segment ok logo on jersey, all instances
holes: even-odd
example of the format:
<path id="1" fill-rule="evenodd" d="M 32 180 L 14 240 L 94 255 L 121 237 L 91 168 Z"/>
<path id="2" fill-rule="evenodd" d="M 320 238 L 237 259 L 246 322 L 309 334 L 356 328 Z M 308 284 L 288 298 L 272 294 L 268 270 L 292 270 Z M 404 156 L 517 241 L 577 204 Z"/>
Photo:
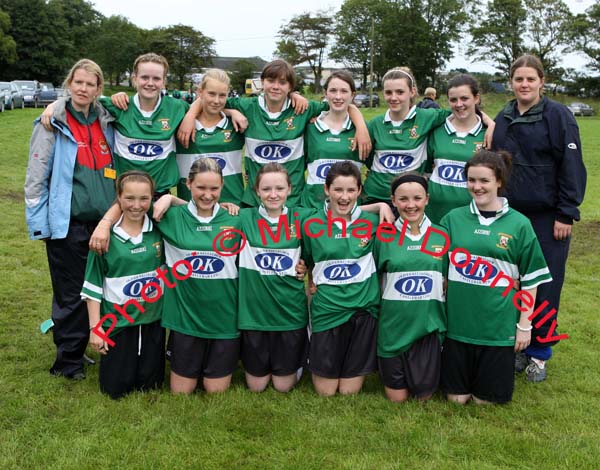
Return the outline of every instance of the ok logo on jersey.
<path id="1" fill-rule="evenodd" d="M 464 173 L 464 167 L 460 165 L 454 164 L 444 164 L 439 166 L 438 170 L 438 174 L 441 179 L 448 182 L 453 183 L 466 183 L 466 179 Z"/>
<path id="2" fill-rule="evenodd" d="M 262 269 L 277 272 L 281 272 L 286 271 L 291 268 L 293 264 L 293 260 L 288 256 L 283 254 L 277 253 L 261 253 L 256 256 L 255 259 L 256 264 Z"/>
<path id="3" fill-rule="evenodd" d="M 152 143 L 137 142 L 129 145 L 128 149 L 131 154 L 142 157 L 146 157 L 150 158 L 158 156 L 162 154 L 164 150 L 162 146 Z"/>
<path id="4" fill-rule="evenodd" d="M 388 170 L 399 171 L 408 167 L 413 163 L 415 159 L 412 155 L 397 153 L 386 153 L 379 156 L 379 161 L 382 166 Z"/>
<path id="5" fill-rule="evenodd" d="M 324 275 L 328 280 L 341 281 L 349 280 L 358 276 L 361 271 L 361 267 L 356 263 L 340 263 L 327 267 L 324 271 Z"/>
<path id="6" fill-rule="evenodd" d="M 155 285 L 160 284 L 156 277 L 149 276 L 147 277 L 139 278 L 129 282 L 123 288 L 123 294 L 129 297 L 134 297 L 132 298 L 140 297 L 144 286 L 149 283 L 153 283 L 149 287 L 145 289 L 145 296 L 151 297 L 153 293 L 157 291 Z"/>
<path id="7" fill-rule="evenodd" d="M 399 280 L 394 284 L 394 288 L 401 294 L 409 296 L 420 296 L 430 294 L 433 288 L 433 281 L 431 277 L 428 276 L 416 275 L 403 278 Z"/>
<path id="8" fill-rule="evenodd" d="M 325 181 L 327 175 L 332 165 L 332 163 L 323 163 L 318 166 L 316 170 L 316 176 L 324 181 Z"/>
<path id="9" fill-rule="evenodd" d="M 462 276 L 468 279 L 476 281 L 482 282 L 484 278 L 488 280 L 495 278 L 499 271 L 495 266 L 491 266 L 491 271 L 489 274 L 490 267 L 484 264 L 478 264 L 473 272 L 473 267 L 476 261 L 472 261 L 466 266 L 461 268 L 455 267 L 456 271 Z"/>
<path id="10" fill-rule="evenodd" d="M 205 275 L 210 274 L 218 273 L 223 270 L 225 265 L 223 261 L 217 257 L 205 255 L 197 255 L 185 258 L 185 260 L 189 262 L 192 267 L 193 274 Z"/>
<path id="11" fill-rule="evenodd" d="M 279 143 L 272 143 L 259 145 L 255 148 L 255 155 L 260 158 L 272 161 L 276 161 L 284 159 L 290 156 L 292 152 L 292 149 L 283 144 Z"/>

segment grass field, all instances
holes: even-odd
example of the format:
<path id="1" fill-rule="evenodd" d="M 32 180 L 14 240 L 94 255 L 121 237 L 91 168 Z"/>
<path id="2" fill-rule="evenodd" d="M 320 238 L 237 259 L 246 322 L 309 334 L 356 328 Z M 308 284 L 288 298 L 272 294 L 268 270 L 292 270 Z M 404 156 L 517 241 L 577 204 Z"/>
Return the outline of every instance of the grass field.
<path id="1" fill-rule="evenodd" d="M 238 370 L 231 391 L 219 396 L 172 396 L 166 391 L 133 395 L 117 402 L 99 394 L 97 367 L 88 368 L 86 381 L 75 383 L 48 376 L 55 352 L 51 337 L 40 334 L 38 324 L 50 316 L 51 290 L 43 243 L 29 241 L 24 220 L 23 186 L 31 124 L 39 109 L 0 113 L 0 198 L 2 205 L 0 256 L 2 275 L 0 287 L 0 468 L 12 469 L 165 468 L 253 468 L 385 469 L 408 468 L 598 468 L 600 464 L 600 321 L 597 311 L 600 271 L 600 118 L 579 119 L 588 176 L 588 189 L 581 222 L 576 224 L 561 307 L 561 331 L 571 335 L 555 349 L 547 382 L 533 385 L 518 376 L 513 402 L 506 406 L 484 407 L 453 405 L 438 397 L 427 403 L 409 402 L 399 406 L 386 401 L 378 377 L 369 377 L 363 392 L 357 396 L 325 399 L 316 396 L 307 376 L 295 390 L 285 396 L 272 390 L 258 395 L 248 393 Z M 493 116 L 502 103 L 490 103 L 485 109 Z M 384 109 L 364 113 L 370 117 Z"/>

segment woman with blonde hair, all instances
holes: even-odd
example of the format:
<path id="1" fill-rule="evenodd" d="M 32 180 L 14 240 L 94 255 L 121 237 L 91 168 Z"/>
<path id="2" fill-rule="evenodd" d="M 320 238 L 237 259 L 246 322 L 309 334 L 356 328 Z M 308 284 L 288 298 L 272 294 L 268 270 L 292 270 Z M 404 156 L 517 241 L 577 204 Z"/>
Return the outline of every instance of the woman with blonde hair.
<path id="1" fill-rule="evenodd" d="M 50 370 L 51 374 L 77 380 L 85 378 L 83 360 L 89 334 L 86 306 L 80 296 L 83 283 L 90 236 L 115 198 L 115 175 L 112 152 L 114 137 L 111 124 L 114 119 L 96 100 L 101 95 L 103 86 L 103 72 L 96 63 L 88 59 L 82 59 L 72 66 L 63 85 L 69 96 L 56 102 L 49 130 L 42 125 L 39 118 L 35 121 L 31 141 L 25 187 L 26 217 L 31 240 L 45 240 L 53 292 L 52 313 L 54 342 L 57 348 L 56 358 Z"/>

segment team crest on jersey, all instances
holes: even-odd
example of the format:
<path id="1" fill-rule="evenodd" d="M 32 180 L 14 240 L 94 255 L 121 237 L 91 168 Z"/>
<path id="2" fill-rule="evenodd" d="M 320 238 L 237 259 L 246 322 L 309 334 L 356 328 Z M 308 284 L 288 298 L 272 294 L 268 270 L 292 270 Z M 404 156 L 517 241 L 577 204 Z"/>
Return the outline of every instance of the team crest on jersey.
<path id="1" fill-rule="evenodd" d="M 475 152 L 479 151 L 483 149 L 483 142 L 477 142 L 479 143 L 475 143 Z"/>
<path id="2" fill-rule="evenodd" d="M 431 256 L 435 258 L 440 260 L 443 255 L 443 252 L 444 246 L 440 245 L 431 245 L 431 248 L 434 253 L 436 253 L 436 255 L 433 255 Z"/>
<path id="3" fill-rule="evenodd" d="M 223 236 L 218 238 L 221 240 L 230 240 L 235 238 L 235 232 L 233 231 L 234 227 L 232 226 L 220 226 L 219 229 L 219 233 L 221 233 L 225 232 Z"/>
<path id="4" fill-rule="evenodd" d="M 366 237 L 365 238 L 361 238 L 358 246 L 361 248 L 364 248 L 369 242 L 370 238 Z"/>
<path id="5" fill-rule="evenodd" d="M 160 258 L 162 254 L 161 243 L 159 242 L 153 243 L 153 247 L 156 251 L 156 257 L 159 258 Z"/>
<path id="6" fill-rule="evenodd" d="M 354 137 L 350 137 L 349 139 L 348 137 L 349 145 L 348 149 L 351 150 L 354 144 L 355 139 Z"/>
<path id="7" fill-rule="evenodd" d="M 287 129 L 285 130 L 293 130 L 295 129 L 294 122 L 294 117 L 291 117 L 285 120 L 286 125 L 287 123 Z"/>
<path id="8" fill-rule="evenodd" d="M 509 240 L 513 238 L 512 235 L 502 233 L 498 233 L 499 239 L 499 240 L 496 246 L 499 248 L 507 250 L 509 249 Z"/>
<path id="9" fill-rule="evenodd" d="M 296 229 L 294 224 L 290 224 L 289 227 L 290 238 L 297 238 L 297 236 Z"/>
<path id="10" fill-rule="evenodd" d="M 109 148 L 107 143 L 105 139 L 103 139 L 103 138 L 99 140 L 99 143 L 98 143 L 102 154 L 108 154 L 109 152 Z"/>
<path id="11" fill-rule="evenodd" d="M 158 119 L 161 124 L 161 130 L 167 131 L 171 130 L 171 128 L 169 124 L 169 119 L 167 118 L 160 118 L 162 119 Z"/>
<path id="12" fill-rule="evenodd" d="M 231 130 L 223 130 L 224 142 L 225 143 L 231 142 L 232 140 L 231 136 L 232 134 Z"/>
<path id="13" fill-rule="evenodd" d="M 416 125 L 412 127 L 410 131 L 410 139 L 415 139 L 419 138 L 419 133 L 418 135 L 417 129 L 418 125 L 417 127 Z"/>

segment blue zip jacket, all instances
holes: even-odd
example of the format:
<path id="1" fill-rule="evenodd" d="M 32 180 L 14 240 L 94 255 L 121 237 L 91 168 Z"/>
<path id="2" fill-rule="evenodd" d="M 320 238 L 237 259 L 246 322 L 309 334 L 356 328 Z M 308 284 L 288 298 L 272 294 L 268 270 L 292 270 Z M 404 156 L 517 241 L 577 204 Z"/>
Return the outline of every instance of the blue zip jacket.
<path id="1" fill-rule="evenodd" d="M 516 100 L 510 101 L 495 119 L 496 125 L 493 137 L 493 146 L 495 150 L 506 150 L 513 156 L 513 166 L 506 192 L 510 206 L 525 214 L 554 210 L 556 219 L 564 223 L 570 223 L 581 218 L 578 206 L 583 202 L 586 184 L 586 171 L 583 161 L 579 130 L 575 119 L 567 107 L 543 96 L 539 103 L 534 106 L 522 115 L 518 112 Z"/>
<path id="2" fill-rule="evenodd" d="M 29 159 L 25 183 L 26 220 L 31 239 L 61 239 L 67 236 L 70 221 L 73 178 L 78 146 L 67 125 L 65 100 L 58 100 L 55 104 L 56 108 L 52 119 L 53 131 L 46 130 L 41 124 L 38 117 L 34 122 L 34 127 L 30 144 Z M 105 137 L 111 149 L 114 147 L 114 132 L 109 124 L 114 118 L 101 106 L 97 106 L 98 117 Z"/>

